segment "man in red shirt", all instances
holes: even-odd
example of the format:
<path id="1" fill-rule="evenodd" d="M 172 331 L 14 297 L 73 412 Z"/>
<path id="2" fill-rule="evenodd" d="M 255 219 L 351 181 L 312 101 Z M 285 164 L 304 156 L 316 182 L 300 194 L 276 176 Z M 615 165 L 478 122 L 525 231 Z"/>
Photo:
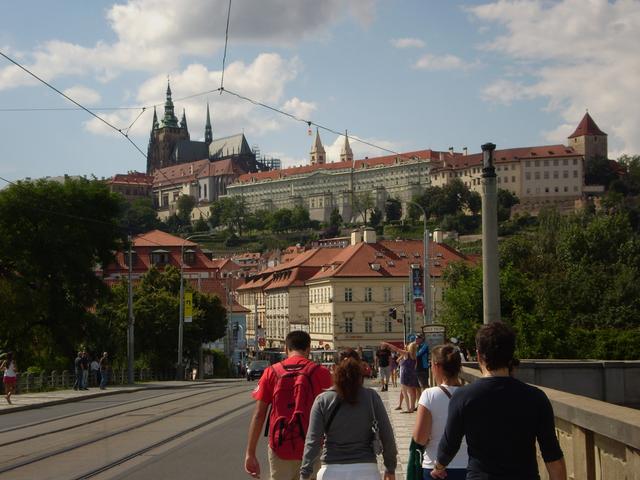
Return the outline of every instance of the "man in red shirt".
<path id="1" fill-rule="evenodd" d="M 311 340 L 309 334 L 303 331 L 291 331 L 285 339 L 287 359 L 269 368 L 265 371 L 252 395 L 256 400 L 256 404 L 249 429 L 247 446 L 245 458 L 245 471 L 254 478 L 260 478 L 260 466 L 256 456 L 256 448 L 267 414 L 268 408 L 272 404 L 272 413 L 270 418 L 274 418 L 274 411 L 277 406 L 282 404 L 282 399 L 274 400 L 274 393 L 290 395 L 289 404 L 303 405 L 305 412 L 297 412 L 308 422 L 312 402 L 293 398 L 292 390 L 285 389 L 283 375 L 288 376 L 293 373 L 287 381 L 292 382 L 298 381 L 294 377 L 302 375 L 308 375 L 310 382 L 302 382 L 310 385 L 309 392 L 314 398 L 324 390 L 330 388 L 333 382 L 330 372 L 326 368 L 314 364 L 309 358 Z M 296 439 L 292 442 L 281 442 L 287 447 L 294 445 L 290 451 L 275 452 L 273 448 L 274 442 L 273 436 L 277 434 L 284 435 L 281 430 L 275 429 L 270 424 L 269 433 L 270 444 L 268 454 L 271 480 L 298 480 L 300 475 L 300 468 L 304 443 L 304 438 Z"/>

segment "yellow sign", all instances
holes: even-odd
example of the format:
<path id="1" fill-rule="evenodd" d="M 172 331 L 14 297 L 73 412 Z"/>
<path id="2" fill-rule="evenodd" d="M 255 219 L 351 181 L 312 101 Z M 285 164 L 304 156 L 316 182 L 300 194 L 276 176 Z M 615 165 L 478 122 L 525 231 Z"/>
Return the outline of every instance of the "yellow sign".
<path id="1" fill-rule="evenodd" d="M 184 292 L 184 323 L 188 323 L 192 322 L 193 308 L 193 296 L 192 292 Z"/>

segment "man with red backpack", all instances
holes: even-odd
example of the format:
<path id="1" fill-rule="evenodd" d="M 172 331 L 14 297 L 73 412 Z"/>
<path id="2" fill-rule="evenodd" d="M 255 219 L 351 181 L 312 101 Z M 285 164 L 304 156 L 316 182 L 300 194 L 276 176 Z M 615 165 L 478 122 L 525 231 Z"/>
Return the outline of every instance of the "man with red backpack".
<path id="1" fill-rule="evenodd" d="M 305 331 L 291 331 L 285 339 L 287 358 L 281 362 L 273 365 L 265 371 L 252 395 L 257 400 L 249 430 L 245 461 L 245 471 L 254 478 L 260 478 L 260 466 L 256 456 L 257 443 L 270 407 L 265 434 L 269 439 L 269 448 L 268 452 L 271 480 L 298 480 L 311 408 L 316 397 L 324 390 L 332 387 L 332 377 L 327 369 L 309 360 L 311 338 Z"/>

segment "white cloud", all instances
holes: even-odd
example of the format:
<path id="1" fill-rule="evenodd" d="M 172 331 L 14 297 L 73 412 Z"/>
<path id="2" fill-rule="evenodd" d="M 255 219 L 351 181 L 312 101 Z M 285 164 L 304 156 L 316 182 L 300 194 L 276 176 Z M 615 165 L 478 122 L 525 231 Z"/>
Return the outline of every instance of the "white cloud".
<path id="1" fill-rule="evenodd" d="M 63 91 L 66 95 L 79 103 L 83 104 L 86 106 L 94 105 L 101 101 L 101 95 L 96 91 L 87 87 L 81 85 L 77 85 L 67 89 Z"/>
<path id="2" fill-rule="evenodd" d="M 312 102 L 307 102 L 303 101 L 296 97 L 295 97 L 283 103 L 282 110 L 304 120 L 308 120 L 310 117 L 312 112 L 317 109 L 317 105 Z"/>
<path id="3" fill-rule="evenodd" d="M 98 42 L 92 47 L 54 40 L 45 42 L 25 56 L 27 67 L 43 78 L 50 81 L 62 76 L 92 75 L 102 81 L 108 81 L 124 71 L 164 72 L 177 68 L 185 56 L 197 56 L 209 58 L 218 53 L 224 41 L 228 0 L 191 0 L 185 3 L 172 0 L 130 0 L 126 3 L 114 5 L 107 10 L 106 17 L 117 38 L 113 43 Z M 327 36 L 331 26 L 349 16 L 364 26 L 370 23 L 375 13 L 375 0 L 352 0 L 346 9 L 341 0 L 295 0 L 261 0 L 257 2 L 236 2 L 232 5 L 230 27 L 230 49 L 239 44 L 257 45 L 263 48 L 274 45 L 293 45 L 302 39 Z M 14 66 L 0 68 L 0 90 L 34 84 L 33 80 Z"/>
<path id="4" fill-rule="evenodd" d="M 414 64 L 414 68 L 418 69 L 439 71 L 446 70 L 467 70 L 475 65 L 468 63 L 459 57 L 449 54 L 439 56 L 431 54 L 425 54 Z"/>
<path id="5" fill-rule="evenodd" d="M 391 44 L 396 48 L 424 48 L 426 43 L 422 40 L 417 38 L 399 38 L 397 39 L 392 39 Z"/>
<path id="6" fill-rule="evenodd" d="M 640 112 L 637 108 L 640 98 L 638 83 L 640 76 L 640 58 L 637 54 L 637 47 L 640 43 L 640 2 L 636 0 L 564 0 L 553 2 L 525 0 L 513 1 L 501 0 L 468 9 L 480 21 L 500 24 L 504 30 L 483 46 L 484 50 L 501 53 L 509 59 L 527 66 L 526 86 L 521 82 L 510 84 L 501 79 L 484 89 L 485 98 L 505 102 L 543 97 L 548 100 L 547 109 L 560 112 L 563 122 L 545 134 L 550 141 L 565 141 L 564 136 L 574 128 L 587 107 L 601 128 L 609 134 L 610 157 L 623 151 L 634 153 L 640 152 Z"/>
<path id="7" fill-rule="evenodd" d="M 283 123 L 291 121 L 282 116 L 268 111 L 228 93 L 221 95 L 217 92 L 184 100 L 180 98 L 216 89 L 220 85 L 221 70 L 209 70 L 202 64 L 191 64 L 184 69 L 171 74 L 172 95 L 174 102 L 176 116 L 180 119 L 184 108 L 192 140 L 203 139 L 207 100 L 210 107 L 214 138 L 236 133 L 242 131 L 248 134 L 259 135 L 280 129 Z M 279 105 L 283 100 L 285 85 L 298 76 L 299 68 L 298 58 L 286 59 L 277 54 L 264 53 L 257 56 L 252 63 L 236 62 L 229 64 L 225 76 L 225 89 L 267 104 Z M 136 95 L 136 103 L 143 105 L 158 105 L 158 117 L 162 118 L 167 80 L 163 73 L 150 78 L 140 86 Z M 131 134 L 146 138 L 151 127 L 152 109 L 148 109 L 132 127 Z M 106 115 L 110 122 L 121 128 L 130 125 L 138 115 L 139 111 L 123 111 Z M 85 123 L 88 130 L 95 133 L 105 133 L 110 129 L 97 119 L 92 119 Z M 301 110 L 315 108 L 315 104 L 295 98 L 284 103 Z"/>

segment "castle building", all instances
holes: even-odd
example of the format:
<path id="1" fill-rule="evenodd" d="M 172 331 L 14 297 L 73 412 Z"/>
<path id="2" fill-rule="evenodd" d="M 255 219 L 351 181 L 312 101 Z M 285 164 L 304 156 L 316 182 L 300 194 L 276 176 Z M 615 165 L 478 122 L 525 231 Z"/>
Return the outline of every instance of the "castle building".
<path id="1" fill-rule="evenodd" d="M 354 207 L 354 200 L 357 195 L 370 194 L 373 198 L 375 207 L 383 211 L 386 200 L 392 198 L 405 202 L 422 193 L 429 186 L 443 186 L 458 178 L 473 191 L 481 192 L 482 153 L 469 154 L 465 147 L 462 152 L 423 150 L 388 156 L 354 160 L 347 133 L 338 162 L 328 162 L 319 134 L 316 130 L 308 166 L 288 168 L 277 171 L 243 174 L 227 188 L 229 196 L 242 198 L 250 210 L 292 208 L 299 205 L 308 209 L 312 219 L 327 222 L 333 209 L 337 209 L 346 222 L 358 221 L 362 216 Z M 607 158 L 607 134 L 602 131 L 587 112 L 576 129 L 568 138 L 567 145 L 560 144 L 502 149 L 494 151 L 498 187 L 510 191 L 520 199 L 519 210 L 533 212 L 552 203 L 561 209 L 574 210 L 577 201 L 587 194 L 584 183 L 585 163 L 597 157 Z"/>

